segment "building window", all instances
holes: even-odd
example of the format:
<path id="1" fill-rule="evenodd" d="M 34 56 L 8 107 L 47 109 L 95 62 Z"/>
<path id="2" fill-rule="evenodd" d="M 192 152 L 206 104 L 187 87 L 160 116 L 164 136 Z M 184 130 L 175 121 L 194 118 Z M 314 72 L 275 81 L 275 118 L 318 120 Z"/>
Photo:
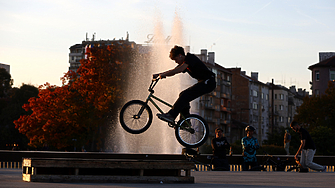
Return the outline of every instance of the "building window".
<path id="1" fill-rule="evenodd" d="M 283 122 L 283 118 L 284 120 L 283 116 L 279 116 L 279 122 Z"/>
<path id="2" fill-rule="evenodd" d="M 315 71 L 315 77 L 316 79 L 314 80 L 319 81 L 319 71 Z"/>
<path id="3" fill-rule="evenodd" d="M 258 121 L 258 116 L 253 116 L 253 120 L 256 124 Z"/>
<path id="4" fill-rule="evenodd" d="M 253 90 L 253 96 L 256 97 L 258 96 L 258 92 L 255 90 Z"/>
<path id="5" fill-rule="evenodd" d="M 266 98 L 267 101 L 269 97 L 269 96 L 267 93 Z"/>
<path id="6" fill-rule="evenodd" d="M 284 94 L 280 94 L 280 96 L 279 94 L 280 100 L 284 100 Z"/>
<path id="7" fill-rule="evenodd" d="M 335 81 L 335 71 L 330 71 L 330 79 L 331 81 Z"/>
<path id="8" fill-rule="evenodd" d="M 253 109 L 257 110 L 258 108 L 258 104 L 254 102 L 253 103 Z"/>
<path id="9" fill-rule="evenodd" d="M 264 93 L 261 93 L 261 99 L 264 99 Z"/>
<path id="10" fill-rule="evenodd" d="M 315 91 L 315 95 L 319 95 L 319 90 L 317 88 Z"/>
<path id="11" fill-rule="evenodd" d="M 279 110 L 284 110 L 284 106 L 283 105 L 279 105 Z"/>
<path id="12" fill-rule="evenodd" d="M 274 98 L 277 99 L 277 94 L 276 95 L 275 93 Z"/>

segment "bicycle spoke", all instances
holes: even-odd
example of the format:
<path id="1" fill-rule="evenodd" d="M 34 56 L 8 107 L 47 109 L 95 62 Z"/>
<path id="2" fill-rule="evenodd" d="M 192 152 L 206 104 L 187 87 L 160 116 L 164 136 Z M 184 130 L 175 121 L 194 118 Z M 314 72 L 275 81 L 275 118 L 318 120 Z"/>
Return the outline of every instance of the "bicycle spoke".
<path id="1" fill-rule="evenodd" d="M 142 114 L 139 114 L 140 111 L 143 106 L 142 104 L 138 104 L 134 103 L 136 104 L 129 105 L 123 113 L 123 120 L 129 129 L 134 130 L 140 130 L 144 128 L 147 124 L 149 120 L 149 115 L 148 111 L 142 111 Z"/>
<path id="2" fill-rule="evenodd" d="M 180 138 L 185 142 L 191 144 L 196 144 L 200 142 L 204 139 L 205 132 L 204 127 L 200 121 L 196 119 L 190 119 L 191 127 L 188 127 L 182 130 L 180 130 Z M 185 126 L 186 123 L 182 124 Z M 192 131 L 188 130 L 190 129 L 194 131 Z"/>

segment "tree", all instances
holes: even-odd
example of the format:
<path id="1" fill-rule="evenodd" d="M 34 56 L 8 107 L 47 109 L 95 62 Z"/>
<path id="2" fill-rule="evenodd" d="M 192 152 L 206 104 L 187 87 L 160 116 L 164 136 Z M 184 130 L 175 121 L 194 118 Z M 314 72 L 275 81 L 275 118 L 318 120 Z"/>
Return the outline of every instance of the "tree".
<path id="1" fill-rule="evenodd" d="M 12 149 L 8 147 L 6 148 L 6 144 L 13 144 L 14 142 L 19 145 L 19 149 L 27 149 L 28 140 L 25 135 L 20 134 L 18 130 L 15 127 L 13 121 L 17 119 L 22 115 L 28 115 L 32 112 L 27 112 L 22 108 L 23 104 L 28 103 L 28 99 L 32 97 L 38 97 L 38 90 L 35 86 L 27 85 L 23 84 L 20 88 L 11 88 L 8 92 L 8 98 L 6 98 L 6 102 L 3 109 L 0 112 L 0 135 L 2 135 L 0 139 L 0 147 L 3 149 Z"/>
<path id="2" fill-rule="evenodd" d="M 305 97 L 303 103 L 297 110 L 298 114 L 293 118 L 297 121 L 305 124 L 305 126 L 309 131 L 316 145 L 317 149 L 317 154 L 335 154 L 335 143 L 331 137 L 335 132 L 335 91 L 334 82 L 329 81 L 327 90 L 326 90 L 324 95 L 318 96 L 315 95 L 311 97 Z"/>
<path id="3" fill-rule="evenodd" d="M 122 96 L 122 76 L 132 60 L 133 51 L 130 45 L 115 43 L 108 46 L 96 46 L 87 49 L 87 59 L 82 59 L 77 74 L 71 71 L 65 74 L 62 80 L 64 86 L 58 87 L 47 83 L 40 87 L 38 97 L 29 99 L 29 104 L 25 104 L 23 108 L 28 111 L 31 110 L 33 114 L 21 116 L 15 123 L 20 132 L 25 134 L 29 138 L 31 146 L 40 146 L 45 143 L 56 147 L 59 149 L 68 147 L 76 144 L 81 146 L 94 141 L 102 127 L 108 119 L 111 107 L 117 99 Z"/>

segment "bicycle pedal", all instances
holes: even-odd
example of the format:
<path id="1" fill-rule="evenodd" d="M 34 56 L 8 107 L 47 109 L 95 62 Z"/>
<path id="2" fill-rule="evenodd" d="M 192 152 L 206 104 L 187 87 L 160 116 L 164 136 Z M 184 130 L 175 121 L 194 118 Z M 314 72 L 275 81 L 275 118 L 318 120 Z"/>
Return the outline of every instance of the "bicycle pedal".
<path id="1" fill-rule="evenodd" d="M 168 123 L 168 126 L 172 128 L 176 127 L 175 126 L 174 124 L 170 123 Z"/>

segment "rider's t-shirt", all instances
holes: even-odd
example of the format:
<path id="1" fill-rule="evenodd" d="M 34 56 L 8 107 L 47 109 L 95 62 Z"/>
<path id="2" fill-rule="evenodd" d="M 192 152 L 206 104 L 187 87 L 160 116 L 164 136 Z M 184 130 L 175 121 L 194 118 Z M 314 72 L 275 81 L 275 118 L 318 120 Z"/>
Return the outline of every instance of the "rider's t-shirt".
<path id="1" fill-rule="evenodd" d="M 196 79 L 199 81 L 206 80 L 212 77 L 216 78 L 215 77 L 215 74 L 207 68 L 207 67 L 198 57 L 193 54 L 187 53 L 186 57 L 185 55 L 185 59 L 184 63 L 188 64 L 187 70 L 186 68 L 184 72 L 184 73 L 187 72 L 191 77 Z"/>
<path id="2" fill-rule="evenodd" d="M 316 147 L 310 135 L 307 130 L 303 129 L 305 128 L 300 128 L 299 132 L 300 134 L 300 138 L 301 140 L 305 140 L 305 145 L 303 149 L 316 149 Z"/>

